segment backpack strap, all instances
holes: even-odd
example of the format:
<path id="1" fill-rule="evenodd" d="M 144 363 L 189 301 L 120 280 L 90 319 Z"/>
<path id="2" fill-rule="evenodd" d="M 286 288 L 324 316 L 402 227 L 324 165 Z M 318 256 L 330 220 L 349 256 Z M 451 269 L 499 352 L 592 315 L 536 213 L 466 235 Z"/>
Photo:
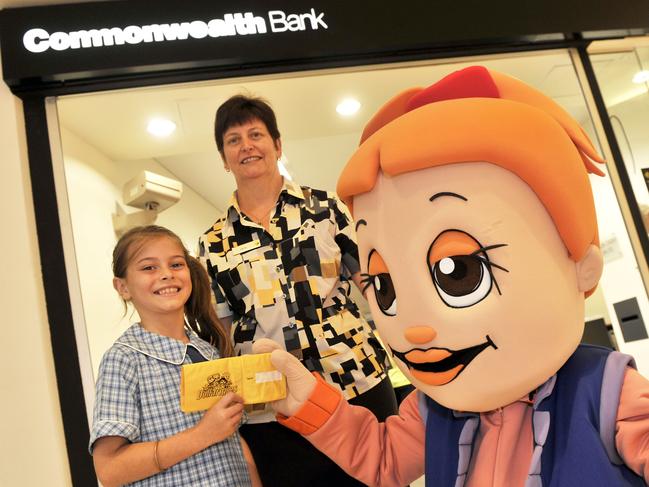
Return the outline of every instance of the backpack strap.
<path id="1" fill-rule="evenodd" d="M 623 462 L 617 451 L 615 443 L 616 420 L 622 386 L 627 366 L 636 368 L 635 362 L 631 356 L 618 352 L 611 352 L 608 357 L 605 366 L 602 381 L 602 386 L 600 396 L 599 429 L 600 437 L 611 462 L 616 465 L 621 465 Z"/>

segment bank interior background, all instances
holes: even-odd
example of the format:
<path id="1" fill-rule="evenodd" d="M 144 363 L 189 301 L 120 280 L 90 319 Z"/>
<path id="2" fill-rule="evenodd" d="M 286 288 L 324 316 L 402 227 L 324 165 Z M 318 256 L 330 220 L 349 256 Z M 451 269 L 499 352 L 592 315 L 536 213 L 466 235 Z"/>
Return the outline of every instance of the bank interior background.
<path id="1" fill-rule="evenodd" d="M 517 77 L 551 96 L 577 119 L 596 143 L 600 139 L 570 51 L 560 50 L 526 54 L 396 65 L 224 80 L 60 97 L 55 101 L 59 130 L 53 137 L 59 149 L 57 192 L 61 192 L 70 240 L 66 253 L 73 253 L 74 261 L 70 278 L 78 340 L 84 369 L 86 400 L 90 414 L 97 370 L 102 354 L 136 317 L 123 314 L 123 306 L 111 287 L 110 259 L 120 221 L 126 214 L 136 221 L 155 221 L 176 230 L 190 250 L 196 248 L 197 236 L 203 233 L 225 206 L 235 186 L 232 177 L 224 171 L 213 138 L 214 109 L 231 95 L 242 92 L 267 97 L 277 112 L 283 143 L 282 171 L 300 183 L 334 191 L 338 173 L 356 148 L 363 125 L 387 98 L 410 86 L 425 86 L 451 72 L 471 64 L 481 64 Z M 643 131 L 649 108 L 645 65 L 649 57 L 649 46 L 627 50 L 597 51 L 592 58 L 623 153 L 635 195 L 645 215 L 649 215 L 649 144 Z M 634 341 L 626 342 L 614 305 L 634 287 L 641 316 L 649 316 L 645 288 L 611 179 L 592 177 L 600 226 L 600 237 L 606 260 L 604 276 L 597 292 L 587 301 L 586 316 L 596 335 L 633 354 Z M 144 171 L 181 183 L 183 195 L 176 204 L 160 207 L 151 215 L 142 207 L 129 205 L 123 189 L 135 178 L 141 177 Z M 636 356 L 641 372 L 649 374 L 649 356 Z"/>

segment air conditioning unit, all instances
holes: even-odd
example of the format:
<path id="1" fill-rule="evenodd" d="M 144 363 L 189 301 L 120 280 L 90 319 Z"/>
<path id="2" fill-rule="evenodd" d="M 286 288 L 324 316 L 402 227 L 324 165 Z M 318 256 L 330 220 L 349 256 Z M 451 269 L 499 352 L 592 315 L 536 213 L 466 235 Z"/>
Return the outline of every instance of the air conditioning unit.
<path id="1" fill-rule="evenodd" d="M 123 189 L 123 199 L 125 204 L 142 209 L 162 211 L 179 201 L 182 195 L 183 186 L 181 182 L 149 171 L 142 171 L 140 174 L 126 183 Z"/>
<path id="2" fill-rule="evenodd" d="M 113 216 L 113 225 L 115 233 L 119 236 L 133 227 L 153 224 L 156 220 L 158 213 L 165 210 L 180 200 L 182 194 L 183 186 L 181 182 L 149 171 L 143 171 L 123 186 L 123 200 L 126 205 L 139 208 L 140 211 L 126 213 L 118 204 L 118 210 Z"/>

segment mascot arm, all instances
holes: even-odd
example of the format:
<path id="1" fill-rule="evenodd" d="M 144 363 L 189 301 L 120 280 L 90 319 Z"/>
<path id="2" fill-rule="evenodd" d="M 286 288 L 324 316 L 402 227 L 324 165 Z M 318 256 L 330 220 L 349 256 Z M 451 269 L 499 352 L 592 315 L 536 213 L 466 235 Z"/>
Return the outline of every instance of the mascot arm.
<path id="1" fill-rule="evenodd" d="M 395 487 L 407 485 L 423 475 L 424 471 L 425 427 L 419 413 L 416 390 L 404 400 L 397 415 L 390 416 L 384 423 L 379 423 L 373 413 L 366 408 L 349 405 L 345 400 L 340 400 L 330 417 L 316 431 L 305 436 L 313 445 L 332 459 L 350 475 L 370 486 Z"/>
<path id="2" fill-rule="evenodd" d="M 339 391 L 327 383 L 316 374 L 312 374 L 293 356 L 268 339 L 260 339 L 253 346 L 253 353 L 271 352 L 272 364 L 287 377 L 287 398 L 272 403 L 280 423 L 302 434 L 316 447 L 352 476 L 371 486 L 396 487 L 406 485 L 422 476 L 424 468 L 425 426 L 419 413 L 417 392 L 413 392 L 404 400 L 397 415 L 391 416 L 383 423 L 379 423 L 373 413 L 366 408 L 349 405 L 342 397 Z"/>
<path id="3" fill-rule="evenodd" d="M 617 450 L 627 466 L 643 478 L 649 485 L 649 381 L 634 369 L 627 368 L 621 391 L 616 422 L 616 434 L 615 439 Z"/>
<path id="4" fill-rule="evenodd" d="M 417 405 L 417 393 L 411 393 L 400 407 L 398 416 L 391 416 L 383 423 L 379 423 L 372 412 L 362 407 L 352 406 L 342 399 L 338 391 L 318 377 L 317 384 L 307 402 L 292 416 L 288 418 L 278 415 L 279 422 L 304 435 L 317 448 L 325 454 L 349 474 L 367 485 L 386 487 L 407 485 L 423 475 L 424 465 L 424 424 L 421 419 Z"/>

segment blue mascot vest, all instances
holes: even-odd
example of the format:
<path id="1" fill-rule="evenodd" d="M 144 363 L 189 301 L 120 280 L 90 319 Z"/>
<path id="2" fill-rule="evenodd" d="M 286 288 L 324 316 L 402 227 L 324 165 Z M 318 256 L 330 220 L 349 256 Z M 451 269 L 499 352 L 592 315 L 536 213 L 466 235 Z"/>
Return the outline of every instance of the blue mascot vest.
<path id="1" fill-rule="evenodd" d="M 573 487 L 577 486 L 604 487 L 645 486 L 645 481 L 623 464 L 615 449 L 614 439 L 616 414 L 625 368 L 633 363 L 631 357 L 598 346 L 581 345 L 552 379 L 539 389 L 534 402 L 533 427 L 535 445 L 526 487 Z M 479 421 L 479 414 L 454 412 L 425 397 L 426 443 L 426 460 L 425 471 L 427 487 L 462 487 L 465 482 Z"/>

